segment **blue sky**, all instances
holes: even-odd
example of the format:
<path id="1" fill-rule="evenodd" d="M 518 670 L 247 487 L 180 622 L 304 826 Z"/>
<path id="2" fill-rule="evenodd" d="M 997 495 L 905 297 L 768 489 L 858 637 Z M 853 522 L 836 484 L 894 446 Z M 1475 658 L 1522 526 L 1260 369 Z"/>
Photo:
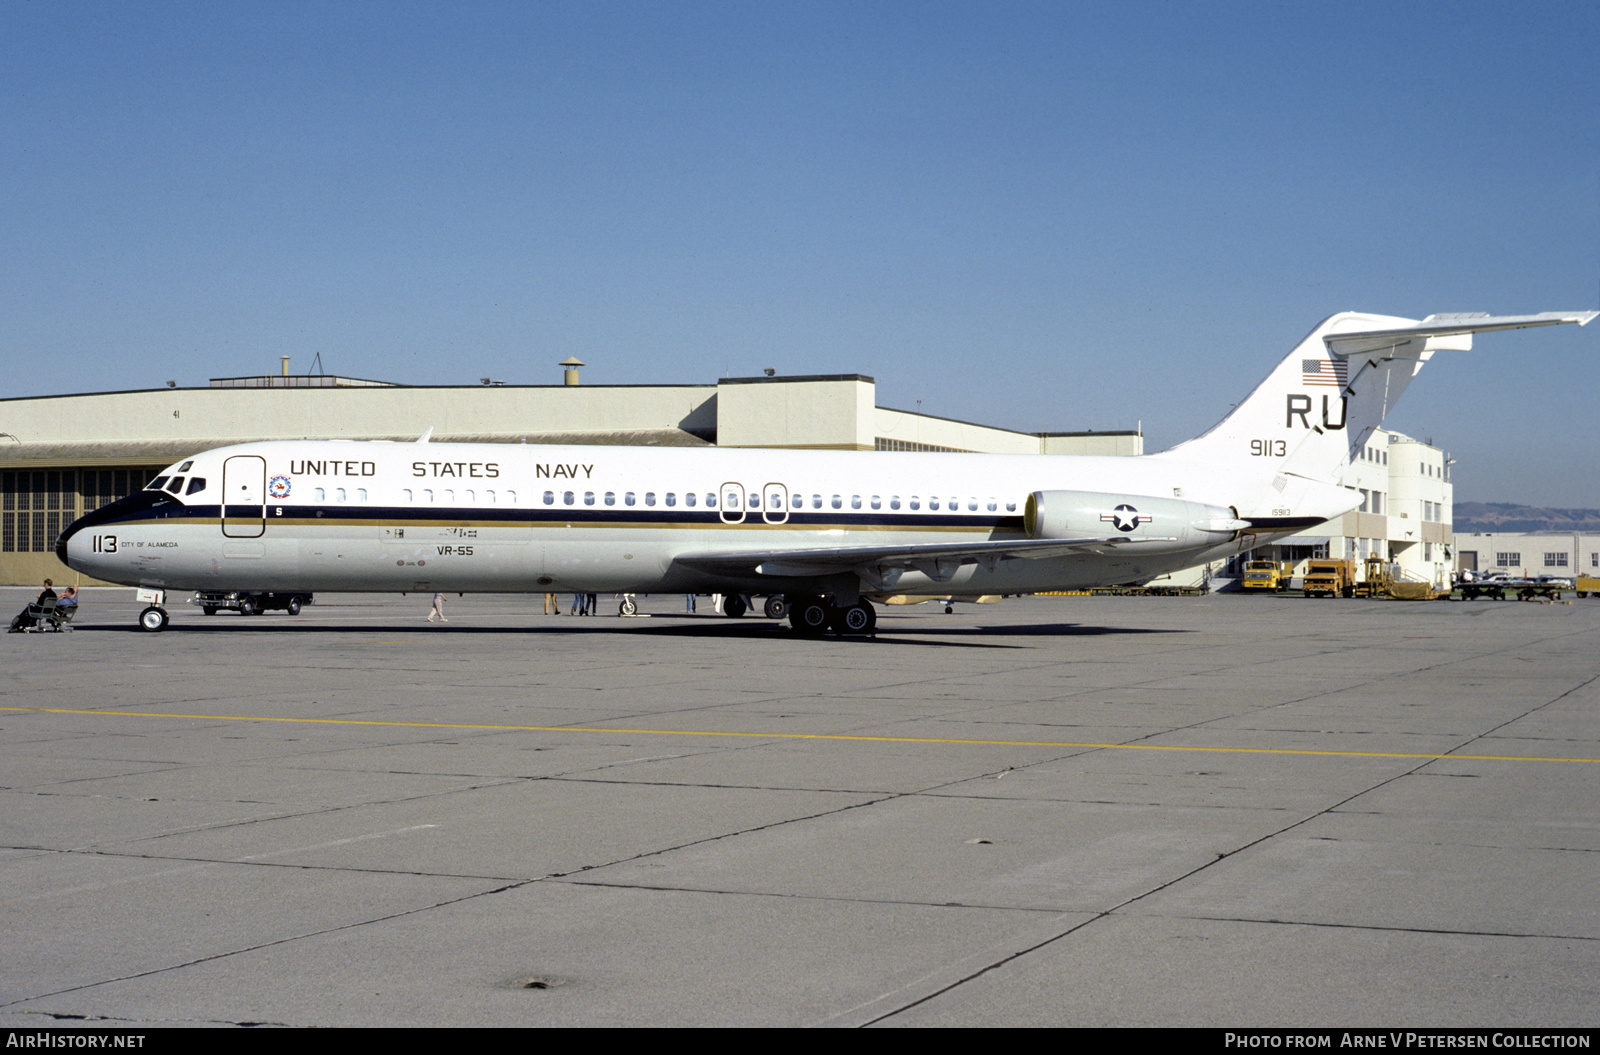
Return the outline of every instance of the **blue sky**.
<path id="1" fill-rule="evenodd" d="M 1208 428 L 1321 318 L 1347 308 L 1415 317 L 1438 311 L 1520 312 L 1600 306 L 1600 4 L 583 3 L 567 4 L 12 3 L 0 7 L 0 338 L 5 396 L 148 387 L 292 367 L 419 384 L 555 383 L 567 355 L 586 360 L 585 384 L 710 382 L 723 375 L 859 372 L 877 377 L 879 403 L 1026 430 L 1144 428 L 1152 451 Z M 1459 499 L 1600 506 L 1595 325 L 1479 337 L 1475 351 L 1435 358 L 1389 423 L 1451 450 Z"/>

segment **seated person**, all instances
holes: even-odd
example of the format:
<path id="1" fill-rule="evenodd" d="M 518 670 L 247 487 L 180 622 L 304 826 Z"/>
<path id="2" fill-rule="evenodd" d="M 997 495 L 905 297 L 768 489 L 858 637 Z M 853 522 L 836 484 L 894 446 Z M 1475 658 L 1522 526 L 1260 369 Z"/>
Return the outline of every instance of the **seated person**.
<path id="1" fill-rule="evenodd" d="M 76 613 L 79 602 L 77 587 L 66 587 L 61 595 L 57 600 L 54 612 L 49 617 L 49 621 L 54 629 L 59 630 L 72 621 Z"/>
<path id="2" fill-rule="evenodd" d="M 19 632 L 33 627 L 37 621 L 36 617 L 29 610 L 35 606 L 43 605 L 46 600 L 56 600 L 57 596 L 53 589 L 53 582 L 49 579 L 45 579 L 43 584 L 44 588 L 32 604 L 26 607 L 11 621 L 9 632 Z"/>

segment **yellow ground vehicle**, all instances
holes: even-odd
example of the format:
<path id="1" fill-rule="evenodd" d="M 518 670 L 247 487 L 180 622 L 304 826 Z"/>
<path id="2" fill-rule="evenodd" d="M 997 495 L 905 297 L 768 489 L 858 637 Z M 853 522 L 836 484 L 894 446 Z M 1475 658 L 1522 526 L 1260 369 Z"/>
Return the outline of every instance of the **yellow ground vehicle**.
<path id="1" fill-rule="evenodd" d="M 1262 590 L 1283 591 L 1289 588 L 1293 567 L 1293 563 L 1267 560 L 1253 560 L 1246 563 L 1241 587 L 1246 590 Z"/>
<path id="2" fill-rule="evenodd" d="M 1363 581 L 1354 584 L 1354 596 L 1377 597 L 1390 593 L 1395 581 L 1392 564 L 1385 558 L 1370 555 L 1365 562 Z"/>
<path id="3" fill-rule="evenodd" d="M 1574 579 L 1574 586 L 1579 597 L 1586 597 L 1592 594 L 1600 596 L 1600 578 L 1580 575 Z"/>
<path id="4" fill-rule="evenodd" d="M 1355 579 L 1355 561 L 1347 559 L 1314 559 L 1309 561 L 1303 580 L 1303 596 L 1351 597 L 1354 593 Z"/>

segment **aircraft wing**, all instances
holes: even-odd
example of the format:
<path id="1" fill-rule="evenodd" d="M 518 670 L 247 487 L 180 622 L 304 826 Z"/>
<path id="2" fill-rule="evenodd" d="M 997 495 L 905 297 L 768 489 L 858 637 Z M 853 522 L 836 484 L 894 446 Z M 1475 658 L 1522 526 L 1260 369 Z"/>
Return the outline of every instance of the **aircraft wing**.
<path id="1" fill-rule="evenodd" d="M 1600 315 L 1600 311 L 1582 312 L 1546 312 L 1532 315 L 1492 316 L 1485 313 L 1437 314 L 1408 326 L 1377 330 L 1328 333 L 1322 338 L 1332 352 L 1347 355 L 1377 350 L 1408 341 L 1526 328 L 1572 323 L 1582 326 Z"/>
<path id="2" fill-rule="evenodd" d="M 778 550 L 713 551 L 684 554 L 675 558 L 676 562 L 698 570 L 724 574 L 806 578 L 855 571 L 871 581 L 893 571 L 917 570 L 937 581 L 948 581 L 962 565 L 978 563 L 991 568 L 1000 560 L 1053 558 L 1081 554 L 1109 552 L 1113 548 L 1148 542 L 1171 542 L 1171 538 L 1131 538 L 1121 536 L 1068 539 L 1026 539 L 904 545 L 856 546 L 832 548 L 789 548 Z"/>

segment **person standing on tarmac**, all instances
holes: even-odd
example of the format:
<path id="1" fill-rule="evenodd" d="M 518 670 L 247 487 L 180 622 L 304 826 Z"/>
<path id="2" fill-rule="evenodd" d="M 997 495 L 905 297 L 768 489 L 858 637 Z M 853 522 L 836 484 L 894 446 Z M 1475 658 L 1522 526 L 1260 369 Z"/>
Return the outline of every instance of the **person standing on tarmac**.
<path id="1" fill-rule="evenodd" d="M 436 615 L 441 622 L 449 621 L 444 617 L 444 606 L 445 598 L 442 592 L 436 592 L 433 598 L 432 607 L 426 619 L 431 623 L 434 619 Z"/>

